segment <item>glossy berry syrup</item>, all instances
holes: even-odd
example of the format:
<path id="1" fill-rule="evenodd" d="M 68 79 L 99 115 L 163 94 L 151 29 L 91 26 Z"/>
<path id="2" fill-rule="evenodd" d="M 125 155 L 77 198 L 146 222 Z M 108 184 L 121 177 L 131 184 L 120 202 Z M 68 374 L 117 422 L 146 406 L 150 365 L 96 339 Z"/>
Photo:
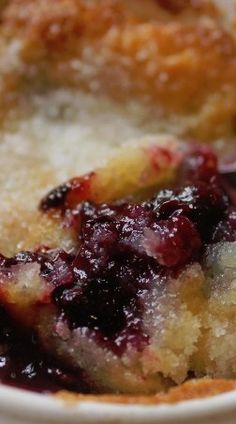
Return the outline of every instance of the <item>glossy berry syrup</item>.
<path id="1" fill-rule="evenodd" d="M 33 333 L 26 333 L 20 330 L 14 322 L 9 317 L 3 309 L 0 309 L 0 318 L 1 322 L 0 331 L 0 379 L 2 383 L 12 386 L 38 392 L 51 393 L 62 389 L 66 389 L 86 393 L 90 391 L 89 387 L 86 384 L 81 372 L 71 371 L 62 366 L 43 352 Z"/>
<path id="2" fill-rule="evenodd" d="M 74 179 L 54 190 L 41 202 L 41 209 L 45 212 L 56 209 L 64 217 L 70 214 L 76 217 L 75 229 L 78 239 L 77 252 L 72 256 L 62 250 L 30 253 L 22 253 L 11 259 L 2 258 L 0 267 L 11 272 L 11 266 L 32 262 L 39 263 L 41 276 L 51 288 L 51 301 L 66 319 L 71 330 L 78 328 L 90 329 L 97 342 L 111 350 L 117 355 L 122 355 L 129 344 L 136 351 L 142 351 L 148 342 L 148 337 L 142 329 L 143 295 L 152 288 L 154 277 L 161 276 L 162 280 L 172 275 L 177 276 L 186 265 L 194 261 L 201 262 L 203 253 L 208 244 L 224 240 L 236 241 L 236 206 L 218 170 L 216 156 L 207 148 L 201 147 L 193 149 L 185 156 L 174 185 L 158 192 L 151 198 L 139 203 L 122 200 L 109 204 L 95 204 L 89 201 L 89 193 L 94 173 L 84 178 Z M 22 333 L 2 309 L 1 314 L 1 331 L 0 344 L 2 351 L 0 358 L 0 378 L 3 383 L 41 391 L 55 391 L 62 388 L 84 392 L 90 391 L 81 372 L 70 371 L 47 356 L 41 349 L 34 335 Z"/>

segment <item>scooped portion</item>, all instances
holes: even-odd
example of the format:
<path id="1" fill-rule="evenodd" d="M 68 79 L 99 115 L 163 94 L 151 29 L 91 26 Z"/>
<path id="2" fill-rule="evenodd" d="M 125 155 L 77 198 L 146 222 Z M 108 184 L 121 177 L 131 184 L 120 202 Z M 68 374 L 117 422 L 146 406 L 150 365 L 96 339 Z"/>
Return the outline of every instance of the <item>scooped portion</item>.
<path id="1" fill-rule="evenodd" d="M 70 252 L 43 246 L 35 252 L 23 252 L 12 258 L 2 257 L 0 267 L 0 292 L 1 302 L 7 312 L 23 328 L 33 330 L 43 350 L 70 370 L 81 370 L 84 378 L 94 392 L 149 394 L 164 390 L 187 379 L 189 375 L 219 377 L 235 377 L 236 331 L 233 324 L 236 320 L 235 299 L 236 206 L 234 202 L 233 189 L 219 173 L 217 157 L 210 149 L 203 146 L 189 147 L 170 137 L 148 145 L 126 147 L 105 167 L 82 177 L 75 178 L 53 190 L 40 202 L 40 210 L 51 220 L 60 221 L 60 227 L 70 228 L 76 241 L 74 248 Z"/>

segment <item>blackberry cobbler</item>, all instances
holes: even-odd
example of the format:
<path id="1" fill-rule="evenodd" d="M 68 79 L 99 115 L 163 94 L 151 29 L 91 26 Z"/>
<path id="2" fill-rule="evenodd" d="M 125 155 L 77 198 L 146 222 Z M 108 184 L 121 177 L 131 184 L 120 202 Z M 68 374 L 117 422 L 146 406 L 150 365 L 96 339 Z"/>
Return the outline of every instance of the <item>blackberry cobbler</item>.
<path id="1" fill-rule="evenodd" d="M 121 402 L 160 402 L 212 394 L 236 388 L 236 313 L 235 276 L 236 198 L 233 166 L 225 161 L 235 159 L 236 62 L 235 1 L 193 0 L 0 0 L 0 382 L 42 392 L 76 392 L 76 397 L 116 399 L 121 396 Z"/>
<path id="2" fill-rule="evenodd" d="M 34 251 L 23 251 L 10 258 L 0 256 L 0 296 L 2 309 L 0 378 L 7 383 L 39 390 L 53 391 L 62 388 L 83 392 L 151 394 L 181 383 L 191 376 L 199 377 L 204 376 L 229 378 L 236 377 L 235 357 L 236 353 L 236 201 L 234 188 L 220 171 L 217 156 L 210 148 L 203 146 L 190 146 L 167 137 L 164 141 L 123 148 L 106 166 L 84 176 L 74 178 L 53 190 L 41 201 L 39 208 L 48 221 L 53 221 L 59 231 L 69 231 L 71 236 L 70 250 L 59 246 L 40 246 Z"/>

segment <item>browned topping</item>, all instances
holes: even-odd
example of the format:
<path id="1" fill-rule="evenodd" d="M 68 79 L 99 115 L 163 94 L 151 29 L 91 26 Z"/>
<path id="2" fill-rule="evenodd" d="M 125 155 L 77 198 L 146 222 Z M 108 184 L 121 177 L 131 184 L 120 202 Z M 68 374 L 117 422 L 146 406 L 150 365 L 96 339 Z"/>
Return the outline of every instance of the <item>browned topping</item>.
<path id="1" fill-rule="evenodd" d="M 234 380 L 193 379 L 177 387 L 171 388 L 167 393 L 163 393 L 152 396 L 105 395 L 95 395 L 97 396 L 86 395 L 86 396 L 65 391 L 61 391 L 56 394 L 56 397 L 66 402 L 66 404 L 74 404 L 81 401 L 91 401 L 111 403 L 128 404 L 157 405 L 164 403 L 174 403 L 186 400 L 201 399 L 221 394 L 232 390 L 236 390 L 236 381 Z"/>
<path id="2" fill-rule="evenodd" d="M 5 72 L 3 89 L 5 94 L 9 91 L 22 97 L 22 89 L 43 87 L 73 86 L 105 95 L 113 99 L 122 101 L 133 98 L 149 103 L 165 122 L 169 122 L 171 115 L 184 116 L 187 121 L 180 122 L 186 128 L 181 132 L 199 136 L 203 139 L 232 135 L 235 131 L 234 119 L 236 103 L 236 86 L 235 39 L 216 18 L 180 21 L 174 17 L 164 22 L 156 20 L 143 22 L 138 18 L 130 13 L 121 1 L 104 0 L 87 2 L 83 0 L 52 0 L 49 6 L 46 0 L 13 0 L 7 8 L 4 15 L 1 33 L 6 63 L 9 54 L 7 46 L 10 40 L 21 39 L 21 47 L 18 54 L 22 67 Z M 167 7 L 178 10 L 184 7 L 198 9 L 209 3 L 196 0 L 188 3 L 184 0 L 178 1 L 161 1 Z M 14 98 L 11 92 L 11 97 L 5 96 L 13 102 Z M 24 7 L 24 15 L 20 12 Z"/>

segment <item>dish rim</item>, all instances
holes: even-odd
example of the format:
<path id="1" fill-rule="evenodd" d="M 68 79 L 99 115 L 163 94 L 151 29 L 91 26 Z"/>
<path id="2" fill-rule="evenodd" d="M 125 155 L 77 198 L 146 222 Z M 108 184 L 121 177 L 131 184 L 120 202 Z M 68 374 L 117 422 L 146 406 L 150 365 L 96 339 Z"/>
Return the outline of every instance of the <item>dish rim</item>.
<path id="1" fill-rule="evenodd" d="M 236 390 L 202 399 L 187 400 L 172 404 L 149 405 L 127 404 L 119 404 L 108 402 L 85 400 L 72 401 L 60 398 L 54 395 L 34 393 L 23 389 L 14 388 L 0 384 L 0 407 L 1 417 L 15 420 L 19 419 L 26 424 L 53 424 L 58 423 L 75 424 L 79 422 L 88 424 L 97 423 L 122 423 L 124 419 L 126 423 L 143 423 L 144 418 L 146 424 L 153 423 L 179 423 L 181 418 L 181 423 L 187 422 L 191 417 L 191 424 L 198 422 L 199 418 L 212 418 L 217 417 L 218 419 L 236 414 Z"/>

